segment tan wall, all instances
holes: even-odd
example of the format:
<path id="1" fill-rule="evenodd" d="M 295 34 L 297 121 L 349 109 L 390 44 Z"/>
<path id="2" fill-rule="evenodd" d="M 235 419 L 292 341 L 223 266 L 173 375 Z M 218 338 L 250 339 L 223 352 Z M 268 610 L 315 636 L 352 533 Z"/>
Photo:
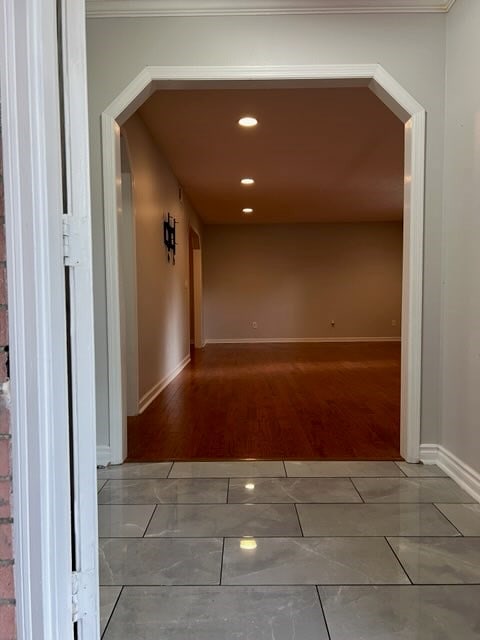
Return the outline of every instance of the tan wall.
<path id="1" fill-rule="evenodd" d="M 364 223 L 360 224 L 250 225 L 211 225 L 204 227 L 204 287 L 206 334 L 207 340 L 228 339 L 378 337 L 399 336 L 401 314 L 402 224 L 398 223 Z M 252 327 L 252 321 L 259 323 L 257 330 Z"/>
<path id="2" fill-rule="evenodd" d="M 139 394 L 141 398 L 174 370 L 189 353 L 189 246 L 189 223 L 201 234 L 201 225 L 194 211 L 186 199 L 179 201 L 179 185 L 169 166 L 157 148 L 140 116 L 136 114 L 125 123 L 123 130 L 128 142 L 133 180 L 133 194 L 136 224 L 137 288 L 139 368 Z M 176 265 L 168 264 L 163 239 L 163 216 L 168 211 L 178 220 Z"/>

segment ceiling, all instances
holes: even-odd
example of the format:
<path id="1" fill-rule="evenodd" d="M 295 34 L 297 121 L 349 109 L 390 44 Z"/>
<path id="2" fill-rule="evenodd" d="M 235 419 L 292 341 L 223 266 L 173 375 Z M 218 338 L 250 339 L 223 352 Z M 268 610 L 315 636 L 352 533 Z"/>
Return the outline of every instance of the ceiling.
<path id="1" fill-rule="evenodd" d="M 212 15 L 253 15 L 298 14 L 353 13 L 366 13 L 447 12 L 456 0 L 86 0 L 87 16 L 100 18 L 111 17 L 179 16 Z"/>
<path id="2" fill-rule="evenodd" d="M 154 93 L 138 111 L 198 213 L 206 224 L 401 221 L 403 210 L 403 125 L 367 87 L 355 88 L 218 90 L 165 90 Z M 245 130 L 236 123 L 242 115 L 253 115 L 260 121 L 257 127 Z M 254 186 L 242 186 L 239 181 L 244 177 L 254 177 Z M 253 207 L 253 215 L 242 214 L 243 207 Z"/>

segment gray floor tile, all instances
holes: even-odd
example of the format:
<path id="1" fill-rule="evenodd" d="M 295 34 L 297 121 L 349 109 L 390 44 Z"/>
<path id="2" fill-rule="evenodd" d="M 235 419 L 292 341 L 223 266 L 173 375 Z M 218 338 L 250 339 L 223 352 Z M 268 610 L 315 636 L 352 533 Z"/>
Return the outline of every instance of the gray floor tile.
<path id="1" fill-rule="evenodd" d="M 99 540 L 99 568 L 101 585 L 194 585 L 199 584 L 210 585 L 219 583 L 222 551 L 222 539 L 172 539 L 144 538 L 104 539 Z"/>
<path id="2" fill-rule="evenodd" d="M 469 503 L 474 500 L 452 480 L 448 478 L 354 478 L 352 481 L 366 502 L 410 502 L 414 503 L 431 502 L 444 502 Z"/>
<path id="3" fill-rule="evenodd" d="M 283 504 L 277 505 L 259 504 L 255 505 L 233 504 L 224 505 L 159 505 L 148 529 L 146 536 L 177 537 L 202 537 L 247 536 L 298 536 L 302 535 L 294 505 Z"/>
<path id="4" fill-rule="evenodd" d="M 413 464 L 405 462 L 398 462 L 396 463 L 403 472 L 409 477 L 447 477 L 447 474 L 436 465 L 428 465 L 420 463 L 416 464 Z"/>
<path id="5" fill-rule="evenodd" d="M 97 470 L 97 477 L 100 479 L 126 479 L 149 478 L 166 478 L 172 466 L 173 462 L 163 462 L 159 463 L 127 463 L 119 465 L 113 465 Z"/>
<path id="6" fill-rule="evenodd" d="M 147 588 L 127 587 L 123 592 L 105 636 L 105 640 L 225 640 L 328 640 L 321 607 L 314 587 L 172 587 L 168 588 L 154 587 Z"/>
<path id="7" fill-rule="evenodd" d="M 394 462 L 382 461 L 371 461 L 367 462 L 359 461 L 345 461 L 341 462 L 331 461 L 290 461 L 285 463 L 288 477 L 403 477 L 403 474 Z"/>
<path id="8" fill-rule="evenodd" d="M 228 502 L 233 503 L 287 503 L 294 502 L 298 503 L 361 502 L 361 498 L 349 478 L 241 478 L 243 479 L 231 479 Z"/>
<path id="9" fill-rule="evenodd" d="M 227 498 L 228 479 L 183 479 L 179 480 L 169 479 L 145 480 L 139 479 L 137 480 L 109 480 L 104 488 L 100 491 L 98 500 L 99 504 L 165 504 L 188 503 L 225 503 Z"/>
<path id="10" fill-rule="evenodd" d="M 222 584 L 251 585 L 310 584 L 397 584 L 407 583 L 408 579 L 384 538 L 255 538 L 238 539 L 230 538 L 225 540 L 224 560 L 222 578 Z"/>
<path id="11" fill-rule="evenodd" d="M 99 537 L 141 537 L 143 536 L 155 508 L 155 505 L 98 505 L 98 517 Z"/>
<path id="12" fill-rule="evenodd" d="M 437 506 L 461 533 L 465 536 L 480 536 L 480 504 L 437 504 Z"/>
<path id="13" fill-rule="evenodd" d="M 97 479 L 97 492 L 98 494 L 105 485 L 107 481 L 105 480 Z"/>
<path id="14" fill-rule="evenodd" d="M 304 536 L 419 536 L 423 535 L 438 536 L 459 536 L 458 530 L 438 511 L 434 505 L 426 504 L 398 504 L 354 504 L 350 505 L 340 504 L 323 505 L 311 504 L 299 504 L 297 507 Z"/>
<path id="15" fill-rule="evenodd" d="M 388 538 L 388 540 L 414 584 L 471 584 L 480 583 L 480 538 L 442 538 L 424 537 L 422 538 Z"/>
<path id="16" fill-rule="evenodd" d="M 122 587 L 100 587 L 100 634 L 102 635 L 104 631 L 120 594 Z"/>
<path id="17" fill-rule="evenodd" d="M 174 478 L 199 478 L 254 477 L 282 477 L 286 475 L 282 461 L 232 461 L 230 462 L 175 462 L 169 477 Z"/>
<path id="18" fill-rule="evenodd" d="M 318 587 L 330 632 L 331 640 L 477 640 L 480 636 L 480 586 L 423 586 L 351 587 Z"/>

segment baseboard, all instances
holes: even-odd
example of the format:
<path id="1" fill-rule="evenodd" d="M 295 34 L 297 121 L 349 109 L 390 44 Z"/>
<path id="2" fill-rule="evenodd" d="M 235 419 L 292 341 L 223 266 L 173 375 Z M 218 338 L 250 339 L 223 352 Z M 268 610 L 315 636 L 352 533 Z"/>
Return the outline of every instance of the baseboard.
<path id="1" fill-rule="evenodd" d="M 139 414 L 141 414 L 174 379 L 191 361 L 190 355 L 187 355 L 179 364 L 175 369 L 168 374 L 151 389 L 147 393 L 143 395 L 139 402 Z"/>
<path id="2" fill-rule="evenodd" d="M 111 461 L 111 451 L 110 446 L 102 445 L 97 445 L 96 450 L 96 456 L 97 466 L 108 466 Z"/>
<path id="3" fill-rule="evenodd" d="M 476 500 L 480 502 L 480 472 L 475 470 L 465 463 L 443 446 L 431 444 L 423 444 L 420 448 L 420 460 L 426 464 L 436 464 L 454 480 L 468 493 Z"/>
<path id="4" fill-rule="evenodd" d="M 210 338 L 206 340 L 206 344 L 237 344 L 246 343 L 250 344 L 259 343 L 327 343 L 350 342 L 401 342 L 401 337 L 321 337 L 319 338 L 250 338 L 222 339 Z"/>

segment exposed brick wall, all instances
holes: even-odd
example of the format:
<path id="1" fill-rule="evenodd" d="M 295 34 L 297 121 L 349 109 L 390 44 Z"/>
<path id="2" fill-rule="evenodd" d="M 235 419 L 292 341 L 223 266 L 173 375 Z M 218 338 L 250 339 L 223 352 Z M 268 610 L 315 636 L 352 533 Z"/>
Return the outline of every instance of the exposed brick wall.
<path id="1" fill-rule="evenodd" d="M 15 640 L 15 610 L 13 568 L 11 492 L 12 488 L 11 451 L 10 419 L 9 408 L 9 395 L 0 387 L 0 640 Z M 7 279 L 5 237 L 5 216 L 3 182 L 3 170 L 1 136 L 1 124 L 0 127 L 0 385 L 4 384 L 8 379 L 7 365 L 8 353 L 8 317 L 7 294 Z"/>

